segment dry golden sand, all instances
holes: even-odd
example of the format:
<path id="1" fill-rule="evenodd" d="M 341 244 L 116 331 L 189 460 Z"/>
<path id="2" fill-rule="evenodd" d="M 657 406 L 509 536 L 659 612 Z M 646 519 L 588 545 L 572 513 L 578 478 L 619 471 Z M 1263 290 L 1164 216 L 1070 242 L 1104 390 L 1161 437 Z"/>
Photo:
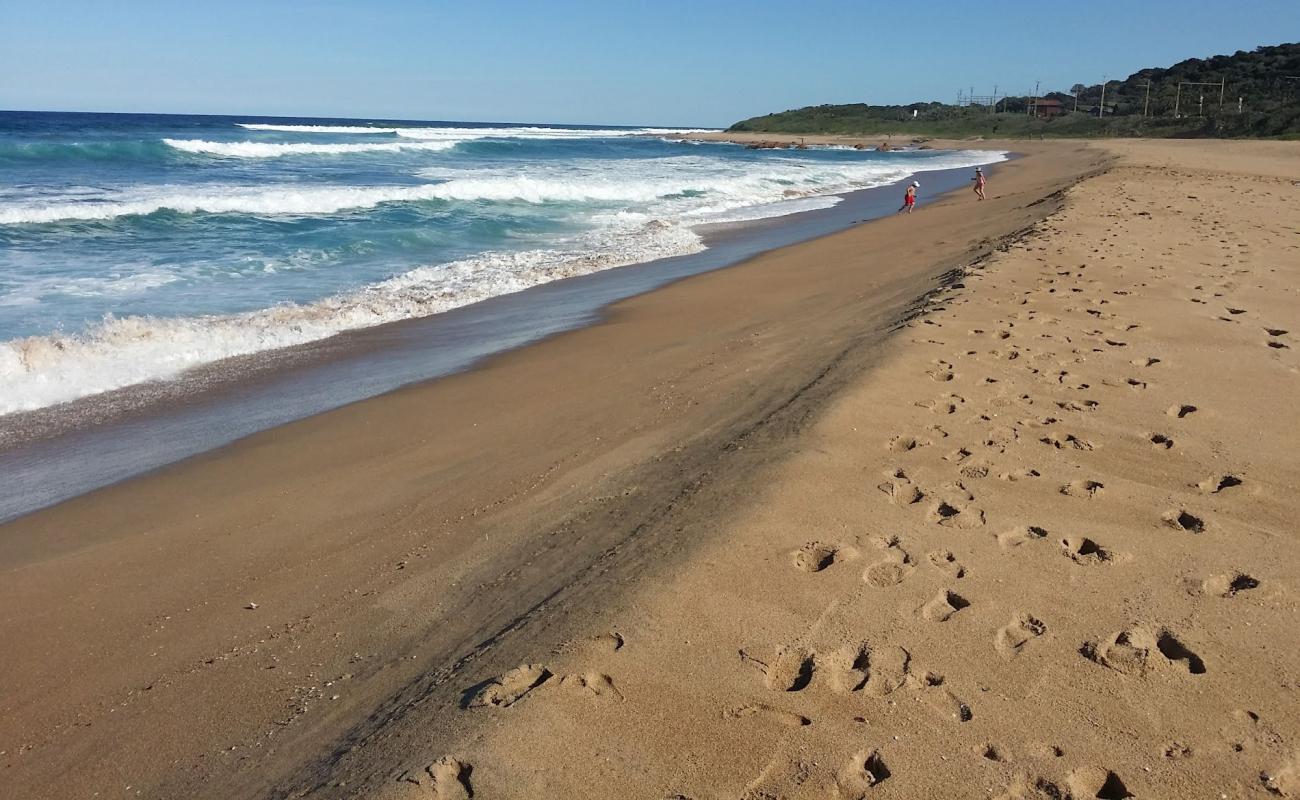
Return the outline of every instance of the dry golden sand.
<path id="1" fill-rule="evenodd" d="M 0 675 L 0 796 L 36 797 L 735 798 L 1300 797 L 1298 578 L 1300 382 L 1300 146 L 1281 143 L 1013 144 L 1028 156 L 995 171 L 986 204 L 965 193 L 923 207 L 616 304 L 607 322 L 493 360 L 481 369 L 334 411 L 0 527 Z"/>
<path id="2" fill-rule="evenodd" d="M 1155 798 L 1300 796 L 1299 498 L 1300 148 L 1282 144 L 1141 142 L 1106 145 L 1121 158 L 1109 172 L 1069 189 L 1064 207 L 1003 252 L 972 266 L 966 278 L 892 344 L 882 362 L 838 396 L 790 457 L 757 473 L 748 510 L 696 532 L 704 543 L 689 562 L 652 577 L 599 616 L 610 636 L 593 631 L 556 652 L 535 652 L 525 672 L 508 673 L 468 705 L 481 725 L 448 753 L 474 768 L 467 782 L 483 797 L 648 798 Z M 429 780 L 387 788 L 401 797 L 441 796 Z"/>

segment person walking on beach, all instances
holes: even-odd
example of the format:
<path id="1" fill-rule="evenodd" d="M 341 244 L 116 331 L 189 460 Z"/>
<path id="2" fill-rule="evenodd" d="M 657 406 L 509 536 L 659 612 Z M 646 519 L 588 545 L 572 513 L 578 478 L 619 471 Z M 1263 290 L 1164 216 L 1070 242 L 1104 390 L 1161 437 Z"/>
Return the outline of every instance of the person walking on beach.
<path id="1" fill-rule="evenodd" d="M 899 208 L 899 213 L 911 213 L 915 207 L 916 197 L 916 191 L 920 185 L 918 181 L 914 181 L 906 189 L 903 206 Z"/>
<path id="2" fill-rule="evenodd" d="M 986 183 L 986 179 L 980 167 L 976 167 L 974 180 L 975 182 L 974 190 L 980 201 L 986 199 L 984 190 Z"/>

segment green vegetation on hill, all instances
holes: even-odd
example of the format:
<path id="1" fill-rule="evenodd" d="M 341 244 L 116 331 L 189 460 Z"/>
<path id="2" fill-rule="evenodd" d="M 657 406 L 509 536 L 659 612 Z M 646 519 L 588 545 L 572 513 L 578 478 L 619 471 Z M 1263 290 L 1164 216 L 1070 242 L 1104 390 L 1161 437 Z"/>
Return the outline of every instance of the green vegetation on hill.
<path id="1" fill-rule="evenodd" d="M 1300 136 L 1300 44 L 1290 43 L 1204 59 L 1189 59 L 1167 68 L 1144 68 L 1123 80 L 1106 83 L 1104 114 L 1100 108 L 1103 87 L 1077 84 L 1068 92 L 1049 92 L 1042 97 L 1060 102 L 1066 113 L 1045 120 L 1028 114 L 1034 98 L 1006 97 L 995 106 L 953 105 L 934 102 L 895 106 L 858 104 L 814 106 L 756 117 L 736 123 L 728 130 L 796 134 L 880 135 L 1038 137 L 1140 136 L 1161 137 L 1233 136 Z M 1215 85 L 1183 85 L 1180 93 L 1178 83 L 1192 81 Z M 1223 88 L 1220 107 L 1220 80 Z"/>

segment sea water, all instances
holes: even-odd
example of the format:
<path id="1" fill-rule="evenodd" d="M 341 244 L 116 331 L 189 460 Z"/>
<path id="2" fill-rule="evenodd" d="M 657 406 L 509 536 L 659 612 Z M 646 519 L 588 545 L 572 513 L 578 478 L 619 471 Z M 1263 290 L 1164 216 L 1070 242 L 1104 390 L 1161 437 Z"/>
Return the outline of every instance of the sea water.
<path id="1" fill-rule="evenodd" d="M 860 151 L 836 146 L 772 151 L 674 140 L 675 129 L 195 116 L 0 112 L 0 415 L 41 408 L 148 381 L 164 380 L 222 359 L 317 341 L 345 331 L 437 313 L 562 278 L 698 251 L 704 246 L 694 227 L 705 223 L 753 220 L 832 206 L 844 192 L 897 182 L 923 172 L 1001 161 L 1006 155 L 984 151 Z"/>

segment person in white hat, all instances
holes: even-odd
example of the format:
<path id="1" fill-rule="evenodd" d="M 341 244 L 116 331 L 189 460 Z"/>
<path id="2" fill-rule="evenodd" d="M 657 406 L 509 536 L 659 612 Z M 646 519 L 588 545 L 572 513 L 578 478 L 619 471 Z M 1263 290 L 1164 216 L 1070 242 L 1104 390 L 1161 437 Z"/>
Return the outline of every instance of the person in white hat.
<path id="1" fill-rule="evenodd" d="M 910 214 L 915 206 L 917 189 L 921 186 L 918 181 L 913 181 L 906 189 L 903 206 L 899 208 L 899 213 L 905 212 Z"/>
<path id="2" fill-rule="evenodd" d="M 971 179 L 975 182 L 974 190 L 980 201 L 986 199 L 984 188 L 986 184 L 986 179 L 980 167 L 975 167 L 975 177 Z"/>

